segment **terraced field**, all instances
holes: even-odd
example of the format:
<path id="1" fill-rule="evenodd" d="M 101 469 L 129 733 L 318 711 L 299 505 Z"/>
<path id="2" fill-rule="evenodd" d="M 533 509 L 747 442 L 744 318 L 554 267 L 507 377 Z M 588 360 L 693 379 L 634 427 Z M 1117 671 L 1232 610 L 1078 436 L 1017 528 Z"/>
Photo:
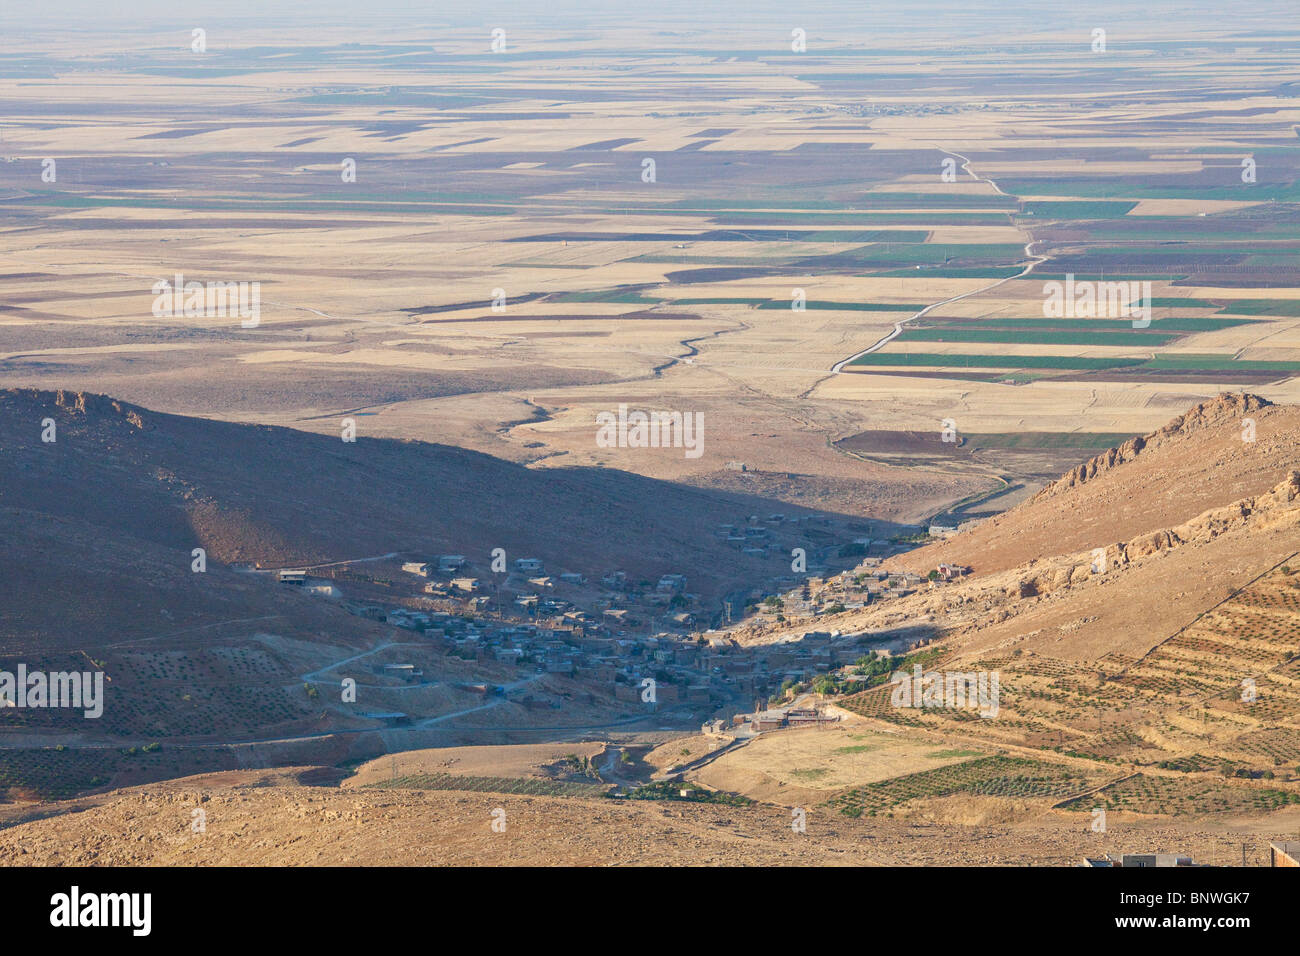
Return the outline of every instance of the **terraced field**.
<path id="1" fill-rule="evenodd" d="M 1044 749 L 1108 763 L 1159 764 L 1192 771 L 1226 766 L 1264 772 L 1300 761 L 1300 569 L 1278 569 L 1246 587 L 1138 660 L 1113 653 L 1090 665 L 1031 653 L 983 658 L 962 668 L 997 672 L 1001 678 L 998 719 L 983 720 L 970 710 L 897 708 L 891 705 L 889 684 L 847 698 L 841 705 L 852 712 L 901 726 L 970 734 L 975 739 Z M 1185 766 L 1180 762 L 1197 753 L 1205 756 Z"/>
<path id="2" fill-rule="evenodd" d="M 1097 792 L 1065 804 L 1064 809 L 1084 811 L 1096 807 L 1147 814 L 1184 815 L 1192 814 L 1264 811 L 1273 810 L 1300 802 L 1300 792 L 1202 779 L 1175 778 L 1138 774 L 1106 787 Z"/>
<path id="3" fill-rule="evenodd" d="M 236 755 L 220 747 L 179 750 L 152 744 L 141 747 L 101 748 L 54 747 L 34 749 L 0 749 L 0 798 L 8 801 L 38 799 L 55 800 L 67 799 L 90 790 L 148 782 L 217 769 L 232 769 L 238 766 Z"/>
<path id="4" fill-rule="evenodd" d="M 875 816 L 917 799 L 958 795 L 992 796 L 1025 799 L 1061 797 L 1087 789 L 1104 779 L 1066 766 L 1021 758 L 997 755 L 873 783 L 845 792 L 826 802 L 848 816 Z"/>
<path id="5" fill-rule="evenodd" d="M 369 788 L 384 789 L 446 790 L 486 793 L 536 795 L 591 798 L 603 796 L 610 789 L 607 785 L 535 778 L 475 776 L 439 773 L 398 776 L 390 780 L 369 784 Z"/>
<path id="6" fill-rule="evenodd" d="M 1157 702 L 1190 697 L 1221 720 L 1246 720 L 1258 726 L 1291 722 L 1300 717 L 1300 586 L 1300 577 L 1288 567 L 1274 572 L 1241 591 L 1162 644 L 1120 676 L 1118 683 Z M 1253 680 L 1253 688 L 1243 684 Z"/>

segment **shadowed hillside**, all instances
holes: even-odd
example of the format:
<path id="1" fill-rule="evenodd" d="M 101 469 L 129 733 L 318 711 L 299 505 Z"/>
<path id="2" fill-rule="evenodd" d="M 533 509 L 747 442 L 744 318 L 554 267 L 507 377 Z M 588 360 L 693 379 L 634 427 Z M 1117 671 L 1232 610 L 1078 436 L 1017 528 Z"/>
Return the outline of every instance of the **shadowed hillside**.
<path id="1" fill-rule="evenodd" d="M 688 569 L 691 589 L 707 599 L 774 571 L 719 540 L 716 525 L 790 507 L 744 496 L 716 493 L 602 469 L 533 471 L 478 452 L 417 442 L 362 438 L 353 443 L 284 428 L 235 424 L 158 413 L 92 394 L 8 389 L 0 394 L 0 507 L 10 544 L 0 561 L 9 589 L 5 638 L 22 640 L 59 630 L 97 626 L 119 633 L 150 633 L 157 614 L 138 614 L 135 608 L 174 593 L 172 612 L 193 619 L 227 613 L 226 600 L 189 572 L 192 548 L 205 547 L 211 567 L 251 561 L 270 567 L 343 561 L 398 552 L 463 553 L 486 568 L 493 548 L 504 548 L 508 559 L 542 557 L 549 569 L 601 574 L 618 568 L 639 579 Z M 79 596 L 74 606 L 32 599 L 50 593 Z M 42 443 L 42 421 L 48 418 L 57 426 L 57 441 Z M 250 605 L 244 616 L 256 616 L 258 599 L 241 595 Z"/>

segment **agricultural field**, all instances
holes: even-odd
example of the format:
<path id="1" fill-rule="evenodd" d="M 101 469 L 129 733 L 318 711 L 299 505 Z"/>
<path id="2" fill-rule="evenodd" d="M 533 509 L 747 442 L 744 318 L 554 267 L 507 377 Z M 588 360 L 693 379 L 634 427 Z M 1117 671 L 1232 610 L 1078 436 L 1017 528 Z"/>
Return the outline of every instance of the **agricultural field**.
<path id="1" fill-rule="evenodd" d="M 1255 97 L 1252 123 L 1238 119 L 1234 97 L 1253 91 L 1251 70 L 1193 40 L 1165 39 L 1158 56 L 1137 40 L 1115 46 L 1118 62 L 1139 62 L 1165 91 L 1148 126 L 1132 123 L 1114 77 L 1094 69 L 1087 46 L 1001 50 L 1033 73 L 1047 63 L 1075 62 L 1108 98 L 1076 111 L 1062 140 L 1058 114 L 1002 90 L 1005 65 L 990 53 L 925 108 L 912 100 L 914 69 L 944 71 L 953 53 L 922 35 L 907 39 L 920 67 L 884 49 L 864 75 L 835 44 L 815 43 L 800 58 L 770 47 L 758 29 L 731 37 L 746 56 L 723 64 L 703 34 L 674 55 L 621 32 L 618 46 L 553 46 L 561 38 L 532 26 L 516 52 L 490 60 L 473 37 L 447 34 L 447 48 L 387 57 L 372 34 L 357 49 L 331 45 L 329 34 L 298 47 L 271 32 L 226 39 L 202 56 L 126 35 L 138 72 L 98 73 L 85 101 L 44 127 L 30 121 L 30 106 L 76 82 L 76 48 L 18 47 L 14 63 L 71 71 L 33 84 L 0 81 L 6 103 L 0 213 L 42 231 L 42 256 L 0 243 L 7 383 L 92 389 L 160 409 L 331 432 L 351 412 L 367 435 L 448 441 L 541 468 L 609 467 L 714 486 L 726 461 L 799 476 L 794 487 L 763 481 L 763 493 L 850 511 L 863 503 L 845 489 L 849 479 L 870 481 L 879 516 L 914 521 L 993 485 L 979 474 L 932 480 L 913 508 L 890 488 L 917 476 L 837 453 L 835 441 L 871 429 L 928 429 L 951 417 L 967 432 L 1080 431 L 1110 434 L 1151 427 L 1175 400 L 1245 383 L 1269 397 L 1285 397 L 1300 354 L 1288 336 L 1295 300 L 1285 285 L 1296 219 L 1286 199 L 1294 164 L 1285 98 Z M 699 460 L 603 451 L 592 442 L 593 415 L 623 402 L 699 410 L 715 425 Z M 1142 330 L 1105 316 L 1040 324 L 1044 282 L 1072 271 L 1085 280 L 1150 281 L 1154 321 Z M 151 284 L 179 273 L 209 280 L 261 281 L 265 295 L 258 327 L 150 314 Z M 167 94 L 174 80 L 225 83 L 221 107 L 200 117 Z M 652 110 L 640 80 L 661 67 L 678 77 Z M 1224 77 L 1220 99 L 1202 103 L 1195 68 Z M 752 70 L 776 99 L 759 110 L 748 91 Z M 148 116 L 123 106 L 125 89 L 154 103 Z M 41 180 L 42 157 L 63 159 L 53 183 Z M 1201 119 L 1181 129 L 1173 120 L 1193 103 Z M 1254 183 L 1240 180 L 1243 156 L 1259 163 Z M 759 444 L 727 440 L 735 434 L 775 436 Z M 588 88 L 588 63 L 610 87 Z M 868 82 L 873 107 L 852 106 Z"/>
<path id="2" fill-rule="evenodd" d="M 983 720 L 972 710 L 898 708 L 890 703 L 892 686 L 887 684 L 846 698 L 840 705 L 854 714 L 917 731 L 936 731 L 978 745 L 998 745 L 1043 750 L 1104 765 L 1154 767 L 1188 773 L 1219 771 L 1258 778 L 1266 774 L 1294 786 L 1300 775 L 1300 610 L 1294 567 L 1284 566 L 1246 585 L 1138 658 L 1112 651 L 1089 663 L 1019 650 L 1003 656 L 983 656 L 962 667 L 1001 675 L 998 719 Z"/>
<path id="3" fill-rule="evenodd" d="M 117 748 L 89 748 L 61 745 L 40 749 L 0 749 L 0 792 L 6 802 L 21 803 L 66 800 L 86 792 L 169 779 L 202 771 L 232 769 L 238 765 L 236 756 L 223 748 L 176 750 L 155 743 Z"/>
<path id="4" fill-rule="evenodd" d="M 945 749 L 926 739 L 876 732 L 861 726 L 834 725 L 829 727 L 792 730 L 785 733 L 764 736 L 690 774 L 690 778 L 714 789 L 738 793 L 752 798 L 784 802 L 802 800 L 809 803 L 823 802 L 828 795 L 844 789 L 924 769 L 938 767 L 979 753 Z"/>
<path id="5" fill-rule="evenodd" d="M 988 796 L 1012 799 L 1060 798 L 1089 788 L 1097 782 L 1098 776 L 1070 767 L 1015 757 L 991 756 L 975 760 L 970 760 L 934 770 L 924 771 L 853 789 L 830 800 L 829 805 L 850 817 L 883 815 L 914 800 L 957 795 Z"/>
<path id="6" fill-rule="evenodd" d="M 1090 810 L 1094 807 L 1145 814 L 1182 815 L 1275 810 L 1300 801 L 1300 793 L 1263 787 L 1245 786 L 1199 779 L 1193 780 L 1138 774 L 1103 788 L 1095 794 L 1072 801 L 1065 808 L 1077 810 Z"/>
<path id="7" fill-rule="evenodd" d="M 586 784 L 567 781 L 501 777 L 480 777 L 446 774 L 421 775 L 404 776 L 368 785 L 378 789 L 453 790 L 477 793 L 493 793 L 591 798 L 604 795 L 607 787 L 597 784 Z"/>

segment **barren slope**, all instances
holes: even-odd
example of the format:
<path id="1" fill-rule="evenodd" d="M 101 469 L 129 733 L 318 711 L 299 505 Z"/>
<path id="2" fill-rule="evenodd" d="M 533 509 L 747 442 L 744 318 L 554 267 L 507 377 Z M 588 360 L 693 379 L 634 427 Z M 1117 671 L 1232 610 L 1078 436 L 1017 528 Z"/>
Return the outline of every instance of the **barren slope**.
<path id="1" fill-rule="evenodd" d="M 1005 570 L 1044 556 L 1086 551 L 1181 523 L 1203 512 L 1272 489 L 1300 460 L 1300 407 L 1271 405 L 1255 396 L 1225 394 L 1196 406 L 1158 431 L 1133 439 L 1079 466 L 1023 504 L 958 535 L 904 556 L 902 564 L 923 572 L 944 561 L 971 567 L 977 575 Z M 1255 421 L 1255 441 L 1243 441 L 1244 419 Z"/>
<path id="2" fill-rule="evenodd" d="M 790 808 L 763 804 L 747 807 L 652 801 L 590 800 L 447 791 L 340 790 L 295 785 L 293 772 L 242 771 L 113 793 L 91 801 L 42 809 L 55 815 L 0 830 L 0 863 L 7 865 L 653 865 L 904 865 L 1075 864 L 1085 853 L 1163 851 L 1174 845 L 1201 861 L 1225 865 L 1241 858 L 1238 844 L 1224 840 L 1225 824 L 1208 819 L 1179 823 L 1112 814 L 1117 835 L 1100 839 L 1088 830 L 1083 814 L 1036 813 L 987 825 L 968 826 L 923 820 L 851 819 L 826 808 L 808 808 L 806 834 L 792 832 Z M 1234 819 L 1230 832 L 1254 842 L 1296 822 L 1296 811 L 1283 811 L 1286 822 L 1259 816 Z M 192 832 L 193 809 L 206 810 L 206 832 Z M 491 830 L 493 809 L 505 811 L 505 832 Z"/>

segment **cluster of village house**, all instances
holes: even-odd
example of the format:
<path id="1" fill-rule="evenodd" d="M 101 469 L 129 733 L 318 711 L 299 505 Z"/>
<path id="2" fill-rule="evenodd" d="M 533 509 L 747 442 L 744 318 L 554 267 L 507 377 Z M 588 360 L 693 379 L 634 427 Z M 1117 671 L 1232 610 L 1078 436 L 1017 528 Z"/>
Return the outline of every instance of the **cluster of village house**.
<path id="1" fill-rule="evenodd" d="M 537 615 L 529 619 L 511 619 L 466 611 L 427 610 L 373 603 L 343 602 L 349 612 L 421 634 L 451 654 L 469 660 L 512 664 L 528 671 L 563 675 L 608 688 L 616 700 L 645 703 L 645 678 L 654 679 L 654 703 L 661 707 L 709 708 L 738 700 L 765 698 L 789 682 L 800 682 L 856 660 L 865 652 L 856 640 L 830 631 L 809 631 L 797 642 L 742 650 L 723 634 L 664 631 L 633 635 L 621 628 L 629 623 L 623 608 L 598 616 L 570 608 L 569 602 L 548 599 L 538 602 Z M 653 594 L 640 596 L 647 606 L 670 604 L 677 595 L 686 598 L 687 581 L 682 574 L 666 574 L 654 585 Z M 414 574 L 460 575 L 466 563 L 460 555 L 448 555 L 429 562 L 411 563 L 405 570 Z M 421 675 L 413 665 L 381 665 L 389 676 L 413 679 Z M 602 585 L 616 590 L 629 587 L 622 571 L 605 575 Z M 280 572 L 285 583 L 304 586 L 312 580 L 296 572 Z M 522 558 L 516 564 L 517 575 L 540 571 L 541 565 Z"/>
<path id="2" fill-rule="evenodd" d="M 467 563 L 464 555 L 442 555 L 434 561 L 403 563 L 402 571 L 419 577 L 448 579 L 430 581 L 422 587 L 422 593 L 430 598 L 460 600 L 468 611 L 481 611 L 496 602 L 496 610 L 503 611 L 499 600 L 504 590 L 508 604 L 532 619 L 560 618 L 562 626 L 586 632 L 604 628 L 612 632 L 623 627 L 639 626 L 644 622 L 634 614 L 638 605 L 644 615 L 669 627 L 688 629 L 695 626 L 695 614 L 681 609 L 695 600 L 686 593 L 686 577 L 679 573 L 663 574 L 651 588 L 641 588 L 629 581 L 624 571 L 613 571 L 600 578 L 600 588 L 604 593 L 600 617 L 571 601 L 553 596 L 557 584 L 590 592 L 586 575 L 576 572 L 564 572 L 556 576 L 546 575 L 543 560 L 535 558 L 519 558 L 514 561 L 512 573 L 499 583 L 495 576 L 489 581 L 494 597 L 479 593 L 487 588 L 477 577 L 464 573 Z"/>
<path id="3" fill-rule="evenodd" d="M 754 557 L 765 558 L 771 553 L 781 550 L 774 536 L 774 530 L 787 525 L 792 529 L 800 526 L 829 525 L 828 519 L 815 516 L 799 517 L 778 513 L 769 515 L 764 522 L 757 516 L 750 516 L 745 524 L 721 524 L 716 532 L 723 540 L 743 553 Z"/>
<path id="4" fill-rule="evenodd" d="M 969 568 L 943 563 L 925 575 L 902 571 L 891 571 L 881 566 L 881 558 L 864 558 L 857 569 L 827 576 L 809 576 L 784 594 L 780 604 L 759 604 L 760 613 L 770 616 L 780 613 L 787 618 L 805 616 L 816 617 L 841 608 L 848 610 L 860 609 L 874 602 L 904 597 L 921 589 L 931 589 L 960 578 L 969 572 Z"/>
<path id="5" fill-rule="evenodd" d="M 420 633 L 463 659 L 511 663 L 534 672 L 563 675 L 611 688 L 616 700 L 643 701 L 645 677 L 655 680 L 655 704 L 707 707 L 737 700 L 766 699 L 784 685 L 801 682 L 856 661 L 867 650 L 859 640 L 835 631 L 808 631 L 797 641 L 740 650 L 725 634 L 699 630 L 709 622 L 698 621 L 683 573 L 668 573 L 651 582 L 633 583 L 623 571 L 610 571 L 593 583 L 576 571 L 549 575 L 541 558 L 517 557 L 503 575 L 494 573 L 480 580 L 463 554 L 444 554 L 430 559 L 402 562 L 401 569 L 418 588 L 424 607 L 342 601 L 349 612 Z M 928 576 L 885 571 L 880 562 L 904 548 L 888 540 L 858 537 L 850 547 L 861 562 L 856 570 L 828 576 L 780 575 L 771 579 L 783 601 L 763 604 L 764 591 L 751 591 L 747 600 L 763 613 L 813 619 L 832 610 L 857 608 L 874 601 L 899 597 L 960 575 L 965 569 L 942 565 Z M 744 550 L 766 551 L 772 531 L 754 516 L 746 524 L 720 526 L 718 533 Z M 316 578 L 301 570 L 280 570 L 280 582 L 341 601 L 337 578 Z M 413 678 L 420 674 L 412 665 L 385 666 L 391 676 Z M 774 513 L 765 524 L 826 521 L 818 518 L 790 519 Z M 771 729 L 770 716 L 750 729 Z"/>
<path id="6" fill-rule="evenodd" d="M 757 557 L 786 556 L 792 534 L 808 546 L 822 546 L 822 550 L 835 551 L 837 547 L 826 547 L 844 540 L 837 533 L 841 527 L 830 518 L 818 515 L 796 516 L 774 513 L 764 519 L 757 515 L 749 516 L 745 523 L 719 525 L 715 531 L 718 536 L 744 553 Z M 925 534 L 935 538 L 949 537 L 959 530 L 958 523 L 947 521 L 927 525 L 888 525 L 888 539 L 869 535 L 853 537 L 852 544 L 862 553 L 884 556 L 909 550 L 915 544 L 900 544 L 897 539 L 901 537 L 910 538 Z M 977 522 L 963 522 L 959 528 L 967 527 Z M 869 522 L 865 527 L 870 530 Z"/>
<path id="7" fill-rule="evenodd" d="M 654 680 L 654 704 L 671 708 L 682 704 L 702 709 L 741 699 L 765 698 L 787 683 L 801 682 L 857 660 L 865 652 L 857 642 L 831 632 L 807 632 L 799 642 L 744 650 L 725 637 L 708 635 L 694 638 L 670 633 L 642 636 L 616 636 L 601 627 L 589 629 L 531 623 L 488 622 L 482 619 L 443 612 L 410 611 L 369 605 L 353 607 L 354 612 L 420 633 L 462 659 L 510 664 L 536 672 L 558 674 L 610 689 L 615 700 L 631 703 L 646 702 L 644 679 Z"/>
<path id="8" fill-rule="evenodd" d="M 482 613 L 490 607 L 500 615 L 514 609 L 534 619 L 563 616 L 565 625 L 591 628 L 593 615 L 613 633 L 650 626 L 682 632 L 717 622 L 698 620 L 682 573 L 668 573 L 651 586 L 634 585 L 621 570 L 601 576 L 598 587 L 579 571 L 563 571 L 557 575 L 547 574 L 542 558 L 516 557 L 509 569 L 497 568 L 485 579 L 472 573 L 466 556 L 446 553 L 431 560 L 406 561 L 401 570 L 426 580 L 421 594 L 433 601 L 449 602 L 470 613 Z M 759 557 L 798 558 L 769 579 L 769 589 L 751 594 L 752 599 L 799 588 L 803 614 L 815 615 L 838 603 L 850 608 L 878 599 L 905 595 L 923 584 L 946 581 L 964 571 L 942 565 L 926 579 L 907 573 L 890 574 L 879 567 L 882 560 L 911 548 L 896 538 L 856 537 L 849 543 L 829 528 L 831 520 L 821 516 L 788 516 L 778 513 L 762 518 L 754 514 L 745 523 L 720 525 L 715 533 L 744 553 Z M 308 592 L 336 599 L 344 596 L 335 580 L 310 577 L 304 570 L 280 570 L 280 581 L 298 585 Z M 824 578 L 826 563 L 834 558 L 861 559 L 858 570 Z M 921 533 L 921 526 L 892 526 L 890 532 Z M 804 547 L 796 551 L 787 547 L 793 528 Z M 556 585 L 567 586 L 573 601 L 555 597 Z M 745 609 L 728 608 L 726 622 L 731 624 Z M 932 535 L 944 535 L 955 529 L 937 525 L 928 529 Z M 783 543 L 779 544 L 773 534 L 779 530 Z"/>

